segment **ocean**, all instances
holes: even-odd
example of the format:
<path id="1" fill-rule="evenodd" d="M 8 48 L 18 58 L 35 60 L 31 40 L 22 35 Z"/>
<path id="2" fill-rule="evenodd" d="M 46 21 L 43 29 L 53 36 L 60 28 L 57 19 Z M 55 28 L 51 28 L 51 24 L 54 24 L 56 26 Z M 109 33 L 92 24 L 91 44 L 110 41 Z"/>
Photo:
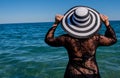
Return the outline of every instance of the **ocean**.
<path id="1" fill-rule="evenodd" d="M 44 41 L 45 36 L 47 32 L 51 27 L 53 23 L 54 22 L 44 22 L 42 23 L 28 23 L 8 24 L 0 24 L 0 78 L 63 78 L 63 77 L 68 60 L 68 58 L 66 50 L 62 47 L 52 47 L 47 45 Z M 120 21 L 112 21 L 110 22 L 116 33 L 118 41 L 117 43 L 111 46 L 109 46 L 99 47 L 97 50 L 96 56 L 100 72 L 101 77 L 104 78 L 120 78 Z M 56 37 L 66 32 L 63 31 L 63 30 L 59 24 L 58 29 L 57 27 L 55 34 Z M 99 33 L 104 34 L 105 30 L 106 30 L 104 25 L 103 24 L 101 29 L 100 29 Z"/>

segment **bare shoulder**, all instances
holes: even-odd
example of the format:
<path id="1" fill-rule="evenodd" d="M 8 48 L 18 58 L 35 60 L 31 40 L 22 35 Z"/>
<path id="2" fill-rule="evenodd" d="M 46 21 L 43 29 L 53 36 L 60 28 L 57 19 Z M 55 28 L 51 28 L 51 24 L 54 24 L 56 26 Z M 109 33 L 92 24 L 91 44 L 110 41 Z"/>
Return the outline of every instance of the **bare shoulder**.
<path id="1" fill-rule="evenodd" d="M 62 34 L 64 35 L 59 35 L 62 37 L 67 38 L 71 38 L 73 37 L 67 34 Z"/>
<path id="2" fill-rule="evenodd" d="M 101 35 L 99 34 L 95 34 L 93 37 L 94 40 L 99 40 L 99 39 Z"/>

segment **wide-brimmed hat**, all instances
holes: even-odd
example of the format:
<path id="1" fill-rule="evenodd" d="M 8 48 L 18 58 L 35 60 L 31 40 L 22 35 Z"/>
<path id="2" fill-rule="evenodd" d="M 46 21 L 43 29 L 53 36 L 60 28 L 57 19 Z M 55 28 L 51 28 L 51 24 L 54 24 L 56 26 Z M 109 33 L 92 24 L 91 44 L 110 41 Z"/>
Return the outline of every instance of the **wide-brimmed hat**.
<path id="1" fill-rule="evenodd" d="M 62 26 L 65 31 L 70 35 L 77 38 L 87 38 L 95 34 L 99 29 L 101 25 L 101 22 L 99 14 L 95 9 L 89 7 L 83 6 L 77 6 L 75 7 L 74 7 L 69 10 L 65 13 L 63 18 L 62 21 Z"/>

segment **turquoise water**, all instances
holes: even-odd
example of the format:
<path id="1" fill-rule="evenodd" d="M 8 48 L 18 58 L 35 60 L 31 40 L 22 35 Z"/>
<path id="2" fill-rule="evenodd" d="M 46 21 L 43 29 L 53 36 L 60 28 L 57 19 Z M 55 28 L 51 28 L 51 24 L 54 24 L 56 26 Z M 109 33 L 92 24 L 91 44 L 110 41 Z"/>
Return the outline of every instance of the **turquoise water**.
<path id="1" fill-rule="evenodd" d="M 48 30 L 52 25 L 53 23 L 51 22 L 47 22 L 49 23 L 33 23 L 13 24 L 0 24 L 0 78 L 63 78 L 64 72 L 67 64 L 68 58 L 66 50 L 64 48 L 60 47 L 59 48 L 53 47 L 48 46 L 44 41 L 45 34 L 46 34 Z M 120 21 L 112 21 L 111 24 L 114 29 L 115 29 L 117 36 L 118 41 L 115 45 L 107 47 L 99 47 L 97 50 L 97 60 L 99 67 L 100 73 L 102 77 L 103 78 L 119 78 L 120 76 Z M 63 34 L 63 31 L 60 26 L 56 29 L 55 36 L 57 36 Z M 103 25 L 99 33 L 103 34 L 105 30 L 105 28 Z"/>

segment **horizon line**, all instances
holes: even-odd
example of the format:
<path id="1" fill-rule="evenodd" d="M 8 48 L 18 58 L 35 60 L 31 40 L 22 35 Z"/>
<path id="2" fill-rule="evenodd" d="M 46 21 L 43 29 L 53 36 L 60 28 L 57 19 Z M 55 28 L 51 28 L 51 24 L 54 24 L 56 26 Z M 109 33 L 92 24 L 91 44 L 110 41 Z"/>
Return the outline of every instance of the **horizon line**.
<path id="1" fill-rule="evenodd" d="M 0 25 L 3 24 L 22 24 L 35 23 L 50 23 L 51 22 L 51 23 L 55 21 L 41 21 L 43 22 L 12 22 L 4 23 L 0 23 Z M 111 21 L 120 21 L 120 20 L 108 20 Z"/>

